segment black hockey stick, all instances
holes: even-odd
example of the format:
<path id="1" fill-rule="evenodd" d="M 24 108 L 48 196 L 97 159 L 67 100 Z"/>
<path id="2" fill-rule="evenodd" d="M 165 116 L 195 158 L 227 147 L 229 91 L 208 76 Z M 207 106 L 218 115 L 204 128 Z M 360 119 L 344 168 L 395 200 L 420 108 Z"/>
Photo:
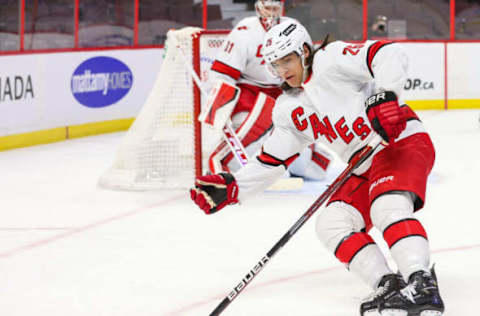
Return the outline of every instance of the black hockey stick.
<path id="1" fill-rule="evenodd" d="M 307 221 L 352 174 L 354 170 L 362 164 L 378 147 L 381 143 L 381 138 L 378 135 L 365 147 L 355 155 L 344 170 L 322 194 L 317 199 L 310 207 L 287 232 L 255 265 L 229 293 L 220 303 L 210 315 L 211 316 L 220 315 L 224 310 L 245 288 L 273 257 Z"/>

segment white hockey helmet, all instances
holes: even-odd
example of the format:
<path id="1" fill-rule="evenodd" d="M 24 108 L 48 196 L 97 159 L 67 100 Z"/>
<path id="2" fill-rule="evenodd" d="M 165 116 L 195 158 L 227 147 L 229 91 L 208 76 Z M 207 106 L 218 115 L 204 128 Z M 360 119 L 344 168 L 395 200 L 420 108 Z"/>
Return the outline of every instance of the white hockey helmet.
<path id="1" fill-rule="evenodd" d="M 280 18 L 283 13 L 283 2 L 280 0 L 256 0 L 255 7 L 256 13 L 260 20 L 263 25 L 267 31 L 280 22 Z"/>
<path id="2" fill-rule="evenodd" d="M 302 66 L 306 69 L 304 49 L 304 44 L 307 44 L 311 53 L 313 50 L 313 42 L 308 32 L 303 25 L 295 21 L 286 21 L 275 26 L 268 31 L 264 38 L 262 53 L 265 61 L 270 72 L 276 75 L 278 75 L 272 65 L 273 62 L 294 52 L 302 58 Z"/>

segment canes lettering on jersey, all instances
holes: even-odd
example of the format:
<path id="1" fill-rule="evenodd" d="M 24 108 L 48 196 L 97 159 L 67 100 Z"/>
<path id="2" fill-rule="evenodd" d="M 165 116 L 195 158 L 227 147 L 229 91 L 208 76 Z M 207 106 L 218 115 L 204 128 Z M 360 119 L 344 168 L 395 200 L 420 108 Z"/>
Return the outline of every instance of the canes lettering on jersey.
<path id="1" fill-rule="evenodd" d="M 371 132 L 371 128 L 367 125 L 362 117 L 357 117 L 351 125 L 351 127 L 348 125 L 344 116 L 339 119 L 332 125 L 328 116 L 324 116 L 321 121 L 316 113 L 311 114 L 307 119 L 303 107 L 299 106 L 292 111 L 291 116 L 293 122 L 297 130 L 301 131 L 305 131 L 308 127 L 310 125 L 315 140 L 317 140 L 319 136 L 323 136 L 331 143 L 339 137 L 348 145 L 356 135 L 363 141 Z"/>
<path id="2" fill-rule="evenodd" d="M 314 137 L 315 141 L 317 139 L 319 134 L 325 136 L 330 143 L 332 143 L 335 138 L 336 140 L 337 136 L 337 135 L 333 129 L 329 119 L 328 120 L 328 116 L 324 116 L 323 122 L 321 122 L 315 112 L 313 114 L 309 116 L 309 120 L 311 124 L 313 132 Z"/>
<path id="3" fill-rule="evenodd" d="M 353 131 L 354 129 L 355 134 L 359 136 L 361 140 L 365 140 L 367 138 L 371 131 L 371 128 L 366 124 L 364 119 L 362 117 L 359 117 L 353 122 L 352 127 Z"/>

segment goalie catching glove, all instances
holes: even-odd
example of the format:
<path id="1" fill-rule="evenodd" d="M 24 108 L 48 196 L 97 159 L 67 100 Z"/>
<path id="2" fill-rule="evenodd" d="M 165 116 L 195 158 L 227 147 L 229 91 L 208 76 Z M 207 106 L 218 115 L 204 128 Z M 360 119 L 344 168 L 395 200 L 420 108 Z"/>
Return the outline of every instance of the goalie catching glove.
<path id="1" fill-rule="evenodd" d="M 234 177 L 229 173 L 219 173 L 221 174 L 207 175 L 198 177 L 195 182 L 195 187 L 190 190 L 191 199 L 207 214 L 211 214 L 216 212 L 228 205 L 238 203 L 238 186 Z"/>
<path id="2" fill-rule="evenodd" d="M 385 92 L 378 93 L 368 98 L 365 103 L 366 107 L 366 112 L 373 129 L 388 143 L 395 140 L 406 127 L 406 120 L 399 106 L 396 94 L 391 91 L 383 91 Z"/>

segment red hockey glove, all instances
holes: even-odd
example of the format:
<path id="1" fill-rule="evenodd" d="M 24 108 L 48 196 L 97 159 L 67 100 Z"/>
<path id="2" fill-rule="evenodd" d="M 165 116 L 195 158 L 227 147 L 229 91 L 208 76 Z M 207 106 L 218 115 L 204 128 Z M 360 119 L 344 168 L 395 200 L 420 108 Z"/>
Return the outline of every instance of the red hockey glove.
<path id="1" fill-rule="evenodd" d="M 367 115 L 374 130 L 387 142 L 394 141 L 406 127 L 406 120 L 399 106 L 395 92 L 390 91 L 386 91 L 370 96 L 365 102 Z"/>
<path id="2" fill-rule="evenodd" d="M 223 209 L 226 205 L 238 203 L 238 186 L 233 176 L 229 173 L 219 173 L 221 174 L 208 175 L 197 177 L 195 184 L 195 188 L 190 189 L 191 199 L 207 214 L 211 214 Z"/>

